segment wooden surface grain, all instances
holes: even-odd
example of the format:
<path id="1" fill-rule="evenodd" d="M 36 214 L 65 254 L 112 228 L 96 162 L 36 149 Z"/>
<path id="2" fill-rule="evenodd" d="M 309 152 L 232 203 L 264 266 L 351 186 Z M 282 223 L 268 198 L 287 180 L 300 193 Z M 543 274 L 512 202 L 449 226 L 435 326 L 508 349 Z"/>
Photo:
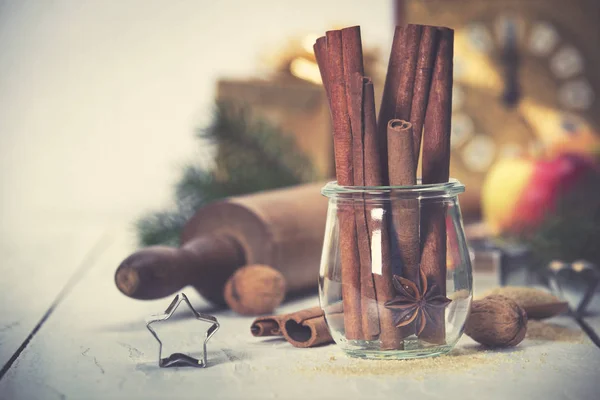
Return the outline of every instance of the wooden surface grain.
<path id="1" fill-rule="evenodd" d="M 95 253 L 101 251 L 107 238 L 103 237 L 104 225 L 89 224 L 84 226 L 79 223 L 60 222 L 52 219 L 37 219 L 35 223 L 27 223 L 24 217 L 22 225 L 6 224 L 0 229 L 0 278 L 0 370 L 10 360 L 24 340 L 49 312 L 53 304 L 62 300 L 61 295 L 68 291 L 67 285 L 76 283 L 70 278 L 77 279 L 76 271 L 93 258 Z"/>
<path id="2" fill-rule="evenodd" d="M 461 339 L 456 351 L 482 354 L 490 360 L 479 365 L 472 364 L 454 371 L 409 372 L 384 374 L 366 369 L 357 373 L 354 360 L 348 358 L 334 346 L 297 350 L 281 339 L 253 338 L 249 330 L 252 318 L 238 317 L 231 312 L 212 309 L 189 288 L 185 290 L 196 309 L 216 315 L 222 326 L 208 344 L 209 367 L 205 369 L 176 368 L 163 370 L 157 366 L 158 344 L 145 328 L 145 317 L 163 312 L 170 300 L 138 301 L 127 298 L 118 292 L 113 283 L 114 269 L 123 256 L 131 251 L 133 244 L 129 233 L 123 230 L 110 230 L 111 241 L 81 274 L 82 278 L 64 298 L 0 381 L 0 398 L 5 399 L 208 398 L 288 399 L 303 398 L 361 399 L 396 398 L 399 392 L 408 397 L 453 399 L 560 398 L 592 399 L 600 388 L 596 377 L 600 366 L 600 351 L 587 340 L 577 343 L 536 341 L 527 339 L 515 349 L 498 352 L 480 353 L 477 346 L 467 337 Z M 165 345 L 164 354 L 177 351 L 196 353 L 201 350 L 202 337 L 207 325 L 189 318 L 190 312 L 182 306 L 168 323 L 157 324 L 156 328 Z M 280 311 L 285 312 L 318 304 L 316 296 L 286 304 Z M 482 291 L 496 280 L 491 276 L 477 276 L 476 285 Z M 554 323 L 575 327 L 567 318 L 554 318 Z M 435 376 L 436 386 L 427 385 L 429 376 Z M 95 245 L 93 239 L 86 250 Z M 600 325 L 593 319 L 597 330 Z"/>

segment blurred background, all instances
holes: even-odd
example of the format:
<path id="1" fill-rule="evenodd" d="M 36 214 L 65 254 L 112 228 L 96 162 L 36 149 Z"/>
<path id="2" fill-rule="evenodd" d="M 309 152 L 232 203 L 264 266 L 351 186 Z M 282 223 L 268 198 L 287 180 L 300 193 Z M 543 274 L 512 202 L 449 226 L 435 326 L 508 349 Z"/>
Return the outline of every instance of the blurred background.
<path id="1" fill-rule="evenodd" d="M 206 154 L 199 155 L 205 144 L 195 141 L 194 131 L 210 124 L 214 111 L 219 80 L 269 80 L 276 70 L 278 57 L 284 58 L 293 41 L 322 32 L 334 25 L 362 24 L 366 44 L 388 49 L 394 27 L 391 1 L 374 1 L 366 14 L 363 1 L 331 2 L 313 1 L 299 2 L 268 0 L 246 1 L 161 1 L 131 0 L 123 2 L 84 1 L 1 1 L 0 5 L 0 167 L 1 203 L 0 214 L 3 224 L 18 223 L 24 218 L 51 214 L 67 218 L 92 218 L 97 215 L 113 218 L 130 218 L 146 210 L 167 207 L 173 202 L 172 186 L 180 177 L 183 166 L 189 162 L 211 162 Z M 329 140 L 329 132 L 322 127 L 323 140 Z"/>
<path id="2" fill-rule="evenodd" d="M 506 244 L 488 239 L 500 237 L 533 250 L 539 267 L 558 259 L 567 262 L 583 259 L 598 264 L 600 254 L 593 244 L 600 240 L 600 198 L 597 187 L 600 100 L 599 3 L 594 0 L 561 1 L 469 0 L 291 1 L 161 1 L 157 0 L 99 1 L 0 1 L 0 209 L 2 244 L 8 249 L 37 230 L 54 231 L 63 227 L 128 223 L 139 244 L 177 243 L 181 227 L 199 206 L 222 197 L 326 178 L 334 175 L 328 110 L 311 47 L 316 36 L 331 28 L 361 24 L 366 67 L 380 94 L 395 23 L 407 22 L 449 26 L 456 29 L 452 174 L 466 184 L 467 192 L 460 200 L 474 245 L 483 239 L 485 249 Z"/>

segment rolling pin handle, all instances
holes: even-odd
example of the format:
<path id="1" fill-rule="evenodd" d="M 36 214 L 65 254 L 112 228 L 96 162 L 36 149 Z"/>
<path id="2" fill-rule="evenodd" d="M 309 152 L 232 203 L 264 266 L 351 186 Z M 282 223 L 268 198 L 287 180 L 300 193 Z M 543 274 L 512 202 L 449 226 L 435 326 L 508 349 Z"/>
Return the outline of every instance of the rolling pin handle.
<path id="1" fill-rule="evenodd" d="M 245 263 L 242 250 L 235 240 L 225 237 L 219 237 L 201 236 L 186 243 L 180 248 L 175 248 L 163 246 L 153 246 L 137 251 L 125 259 L 118 268 L 115 275 L 115 284 L 123 294 L 133 298 L 145 300 L 156 299 L 168 296 L 180 290 L 187 285 L 193 285 L 209 300 L 215 302 L 221 294 L 212 293 L 212 288 L 216 284 L 215 280 L 226 280 L 233 271 Z"/>

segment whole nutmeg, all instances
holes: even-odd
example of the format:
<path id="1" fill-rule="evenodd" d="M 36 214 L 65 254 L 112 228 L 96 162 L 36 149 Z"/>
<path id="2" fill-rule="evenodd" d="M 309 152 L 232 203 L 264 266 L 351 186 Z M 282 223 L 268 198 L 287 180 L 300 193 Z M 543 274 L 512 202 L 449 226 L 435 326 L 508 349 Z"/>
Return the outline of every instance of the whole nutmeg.
<path id="1" fill-rule="evenodd" d="M 286 286 L 285 279 L 281 273 L 275 269 L 269 266 L 256 264 L 245 266 L 237 270 L 228 280 L 224 288 L 224 294 L 225 300 L 231 309 L 240 314 L 250 316 L 272 313 L 277 306 L 281 303 L 285 295 Z"/>
<path id="2" fill-rule="evenodd" d="M 491 295 L 473 302 L 470 314 L 465 327 L 465 333 L 476 341 L 486 346 L 493 347 L 504 347 L 515 346 L 521 342 L 525 336 L 527 328 L 527 315 L 523 308 L 519 306 L 516 302 L 506 297 L 498 295 Z"/>

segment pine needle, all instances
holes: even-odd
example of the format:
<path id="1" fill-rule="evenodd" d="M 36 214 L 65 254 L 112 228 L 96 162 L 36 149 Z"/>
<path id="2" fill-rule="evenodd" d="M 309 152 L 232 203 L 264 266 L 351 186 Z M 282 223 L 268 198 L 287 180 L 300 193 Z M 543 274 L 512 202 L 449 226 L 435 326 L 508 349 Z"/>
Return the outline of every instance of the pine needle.
<path id="1" fill-rule="evenodd" d="M 204 144 L 208 143 L 217 147 L 214 168 L 208 169 L 199 165 L 188 165 L 183 170 L 182 176 L 175 186 L 176 208 L 172 210 L 161 211 L 148 214 L 139 219 L 136 223 L 140 245 L 145 246 L 161 244 L 166 245 L 178 245 L 180 232 L 187 221 L 197 209 L 208 203 L 228 197 L 294 185 L 319 179 L 308 157 L 298 149 L 292 136 L 282 133 L 280 129 L 261 118 L 252 115 L 248 106 L 243 106 L 231 103 L 217 103 L 213 120 L 209 127 L 198 131 L 196 137 Z"/>

